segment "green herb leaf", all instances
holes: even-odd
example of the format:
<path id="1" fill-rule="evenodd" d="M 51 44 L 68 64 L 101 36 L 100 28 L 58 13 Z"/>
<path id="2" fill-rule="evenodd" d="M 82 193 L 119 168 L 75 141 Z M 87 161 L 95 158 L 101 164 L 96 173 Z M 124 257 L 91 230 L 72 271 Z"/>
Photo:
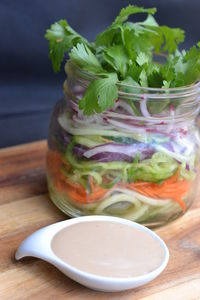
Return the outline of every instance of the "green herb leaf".
<path id="1" fill-rule="evenodd" d="M 140 85 L 144 87 L 148 87 L 148 80 L 146 71 L 143 69 L 139 77 L 139 79 Z"/>
<path id="2" fill-rule="evenodd" d="M 128 76 L 130 77 L 135 81 L 139 83 L 139 80 L 142 69 L 143 68 L 139 66 L 135 64 L 137 63 L 132 63 L 129 67 L 128 71 L 127 72 L 127 78 Z"/>
<path id="3" fill-rule="evenodd" d="M 142 24 L 144 26 L 158 27 L 159 26 L 154 17 L 150 14 L 149 14 L 146 19 Z"/>
<path id="4" fill-rule="evenodd" d="M 94 112 L 99 113 L 110 108 L 114 105 L 114 103 L 118 96 L 118 92 L 116 84 L 118 81 L 117 75 L 114 73 L 110 73 L 108 77 L 106 78 L 98 79 L 91 82 L 86 91 L 84 96 L 80 102 L 79 105 L 80 109 L 83 109 L 84 114 L 89 115 L 93 114 Z"/>
<path id="5" fill-rule="evenodd" d="M 163 86 L 161 87 L 165 88 L 169 88 L 170 86 L 170 82 L 171 84 L 170 80 L 169 82 L 165 80 L 163 80 Z"/>
<path id="6" fill-rule="evenodd" d="M 164 75 L 165 73 L 165 80 L 170 81 L 170 87 L 176 87 L 191 84 L 196 81 L 200 79 L 200 49 L 197 43 L 197 46 L 193 46 L 188 52 L 184 51 L 180 52 L 176 51 L 174 55 L 170 55 L 168 58 L 167 62 L 165 65 L 161 66 L 161 70 Z"/>
<path id="7" fill-rule="evenodd" d="M 200 79 L 200 42 L 188 51 L 179 51 L 178 46 L 184 39 L 184 31 L 178 28 L 170 28 L 166 26 L 159 26 L 154 17 L 156 10 L 155 8 L 146 8 L 129 5 L 119 12 L 119 14 L 108 28 L 97 36 L 94 43 L 90 43 L 71 28 L 65 20 L 61 20 L 53 24 L 46 32 L 45 37 L 49 42 L 49 53 L 52 63 L 54 71 L 59 71 L 65 54 L 71 50 L 69 54 L 70 60 L 82 69 L 92 73 L 98 79 L 91 82 L 86 90 L 84 97 L 80 102 L 80 108 L 87 114 L 99 113 L 112 107 L 117 99 L 118 89 L 121 91 L 137 93 L 137 85 L 140 87 L 169 88 L 182 86 L 190 84 Z M 157 101 L 152 101 L 147 104 L 150 113 L 162 112 L 171 101 L 167 100 L 158 105 Z M 144 13 L 148 15 L 143 22 L 132 22 L 128 21 L 129 16 L 133 15 L 139 13 Z M 129 102 L 135 114 L 138 115 L 138 103 L 135 101 Z M 126 83 L 130 82 L 130 86 L 122 86 Z M 122 85 L 118 84 L 120 81 Z"/>
<path id="8" fill-rule="evenodd" d="M 124 79 L 124 80 L 120 82 L 122 84 L 119 84 L 119 90 L 127 93 L 131 93 L 136 94 L 140 93 L 140 86 L 136 81 L 132 79 L 133 78 L 129 76 Z M 136 107 L 138 101 L 136 100 L 135 102 L 133 99 L 129 99 L 128 102 L 133 111 L 135 115 L 139 116 L 140 114 L 137 108 Z"/>
<path id="9" fill-rule="evenodd" d="M 131 15 L 139 13 L 155 14 L 157 10 L 155 9 L 157 8 L 152 8 L 146 9 L 142 7 L 138 7 L 133 5 L 129 5 L 125 8 L 122 8 L 122 9 L 119 14 L 116 18 L 113 24 L 121 24 L 125 22 L 129 17 Z"/>
<path id="10" fill-rule="evenodd" d="M 124 34 L 125 43 L 125 47 L 129 55 L 129 57 L 133 60 L 131 61 L 135 61 L 138 55 L 142 52 L 146 54 L 151 60 L 152 58 L 152 56 L 153 46 L 151 38 L 149 32 L 144 31 L 146 32 L 140 33 L 138 32 L 138 28 L 134 28 L 136 29 L 125 29 Z"/>
<path id="11" fill-rule="evenodd" d="M 77 45 L 73 47 L 69 55 L 71 60 L 81 67 L 82 68 L 95 73 L 103 72 L 102 66 L 101 65 L 96 57 L 88 47 L 87 45 L 78 43 Z"/>
<path id="12" fill-rule="evenodd" d="M 156 88 L 158 88 L 162 86 L 163 84 L 163 77 L 159 70 L 152 70 L 154 71 L 150 74 L 149 74 L 148 78 L 148 82 L 149 86 Z"/>
<path id="13" fill-rule="evenodd" d="M 137 62 L 139 66 L 143 66 L 145 64 L 149 62 L 149 58 L 145 53 L 141 52 L 140 52 L 141 53 L 137 56 L 136 61 Z"/>
<path id="14" fill-rule="evenodd" d="M 133 5 L 128 5 L 127 7 L 122 9 L 119 14 L 111 25 L 104 31 L 98 35 L 97 36 L 95 42 L 97 46 L 103 45 L 106 46 L 110 46 L 114 41 L 117 36 L 118 40 L 122 33 L 122 37 L 123 35 L 123 27 L 120 26 L 130 17 L 128 16 L 139 13 L 155 14 L 156 12 L 156 8 L 152 8 L 146 9 L 142 7 L 138 7 Z"/>
<path id="15" fill-rule="evenodd" d="M 200 46 L 198 42 L 197 46 L 193 46 L 188 52 L 183 55 L 183 58 L 182 63 L 183 61 L 182 69 L 183 67 L 182 72 L 184 75 L 185 84 L 190 84 L 200 79 Z"/>
<path id="16" fill-rule="evenodd" d="M 69 51 L 72 46 L 77 44 L 79 42 L 83 42 L 87 44 L 87 40 L 82 37 L 71 28 L 68 24 L 66 20 L 61 20 L 51 25 L 50 29 L 47 29 L 45 36 L 45 37 L 49 42 L 49 53 L 52 63 L 54 71 L 56 72 L 60 71 L 60 66 L 64 58 L 64 54 Z"/>
<path id="17" fill-rule="evenodd" d="M 96 46 L 105 46 L 107 47 L 113 44 L 113 42 L 116 37 L 119 38 L 121 37 L 120 29 L 119 25 L 112 25 L 109 27 L 104 31 L 96 36 L 95 42 Z"/>
<path id="18" fill-rule="evenodd" d="M 123 85 L 118 85 L 120 86 L 120 90 L 127 93 L 133 93 L 137 94 L 139 90 L 140 86 L 132 77 L 128 76 L 125 79 L 119 83 Z"/>
<path id="19" fill-rule="evenodd" d="M 119 72 L 122 76 L 124 79 L 127 69 L 127 64 L 129 59 L 125 50 L 123 46 L 121 45 L 117 45 L 105 49 L 105 52 L 104 57 L 106 62 L 111 65 L 116 72 Z"/>
<path id="20" fill-rule="evenodd" d="M 170 28 L 166 26 L 160 26 L 158 27 L 153 27 L 154 29 L 157 33 L 157 35 L 152 35 L 152 43 L 157 53 L 168 51 L 170 53 L 174 53 L 177 48 L 177 47 L 180 43 L 184 41 L 184 31 L 178 28 Z"/>

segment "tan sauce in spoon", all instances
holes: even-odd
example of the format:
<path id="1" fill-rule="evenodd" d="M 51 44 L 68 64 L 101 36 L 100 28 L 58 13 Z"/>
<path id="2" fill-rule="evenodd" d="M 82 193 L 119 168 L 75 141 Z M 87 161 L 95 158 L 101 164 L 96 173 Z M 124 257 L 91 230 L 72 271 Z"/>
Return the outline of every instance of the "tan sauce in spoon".
<path id="1" fill-rule="evenodd" d="M 157 239 L 144 231 L 125 224 L 105 221 L 88 221 L 86 222 L 82 222 L 71 225 L 59 231 L 52 240 L 52 249 L 55 255 L 71 266 L 85 272 L 101 276 L 112 277 L 133 277 L 146 274 L 156 269 L 162 264 L 164 257 L 164 250 Z"/>

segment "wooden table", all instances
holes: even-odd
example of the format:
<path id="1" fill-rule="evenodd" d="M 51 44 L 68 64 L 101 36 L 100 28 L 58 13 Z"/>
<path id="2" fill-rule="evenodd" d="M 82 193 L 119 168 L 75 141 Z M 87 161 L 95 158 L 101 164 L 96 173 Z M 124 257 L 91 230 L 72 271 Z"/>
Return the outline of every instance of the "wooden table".
<path id="1" fill-rule="evenodd" d="M 195 300 L 200 299 L 200 204 L 197 198 L 193 206 L 186 214 L 178 220 L 157 230 L 157 233 L 164 239 L 170 250 L 170 258 L 169 263 L 165 271 L 155 280 L 146 286 L 132 290 L 120 293 L 101 293 L 90 290 L 74 282 L 66 277 L 54 267 L 43 261 L 33 258 L 26 258 L 17 262 L 14 258 L 14 254 L 18 246 L 24 238 L 39 228 L 52 223 L 63 220 L 66 218 L 51 202 L 48 196 L 45 175 L 45 158 L 46 142 L 42 141 L 25 145 L 8 148 L 0 150 L 0 263 L 0 300 L 13 300 L 17 299 L 21 300 L 25 299 L 30 300 L 34 299 L 41 300 L 83 299 L 90 300 L 161 300 Z"/>

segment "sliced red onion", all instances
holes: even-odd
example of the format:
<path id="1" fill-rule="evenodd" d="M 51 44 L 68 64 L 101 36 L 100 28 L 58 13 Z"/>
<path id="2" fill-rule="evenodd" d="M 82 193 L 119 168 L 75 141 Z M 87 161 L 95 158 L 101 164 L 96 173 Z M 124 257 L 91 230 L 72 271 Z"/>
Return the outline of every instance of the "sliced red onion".
<path id="1" fill-rule="evenodd" d="M 156 133 L 171 137 L 175 137 L 175 135 L 171 134 L 166 132 L 166 124 L 165 126 L 160 125 L 154 126 L 154 128 L 147 127 L 146 125 L 137 124 L 131 125 L 130 123 L 126 122 L 127 123 L 118 121 L 108 118 L 107 119 L 108 123 L 109 123 L 120 129 L 121 129 L 131 132 L 129 131 L 134 132 L 140 134 L 144 134 L 145 132 Z M 163 129 L 163 131 L 160 130 Z M 160 127 L 162 126 L 162 128 Z"/>
<path id="2" fill-rule="evenodd" d="M 172 119 L 169 124 L 167 130 L 167 131 L 171 132 L 174 128 L 174 121 L 175 113 L 174 106 L 172 103 L 170 106 L 170 115 L 172 118 Z"/>
<path id="3" fill-rule="evenodd" d="M 184 154 L 187 149 L 187 147 L 183 146 L 182 146 L 179 144 L 173 143 L 174 152 L 177 152 L 181 154 Z"/>
<path id="4" fill-rule="evenodd" d="M 116 113 L 104 113 L 104 119 L 109 120 L 107 119 L 112 120 L 119 122 L 123 122 L 123 124 L 128 124 L 132 125 L 132 124 L 136 126 L 141 127 L 142 125 L 142 127 L 146 126 L 144 124 L 140 124 L 135 118 L 136 117 L 127 116 L 129 115 L 124 115 Z"/>
<path id="5" fill-rule="evenodd" d="M 102 116 L 104 115 L 99 115 L 95 114 L 91 116 L 86 116 L 82 115 L 80 119 L 79 114 L 78 112 L 78 114 L 74 114 L 72 115 L 72 119 L 75 123 L 79 123 L 78 124 L 87 126 L 89 124 L 99 125 L 106 126 L 107 124 L 107 120 L 105 123 L 106 118 L 104 117 Z"/>
<path id="6" fill-rule="evenodd" d="M 123 123 L 118 121 L 112 120 L 108 118 L 107 120 L 108 122 L 109 123 L 120 129 L 126 129 L 124 130 L 133 132 L 134 131 L 136 133 L 144 133 L 146 128 L 145 129 L 145 125 L 143 128 L 141 127 L 134 126 L 125 124 L 123 121 Z"/>
<path id="7" fill-rule="evenodd" d="M 105 152 L 101 152 L 103 153 L 99 153 L 90 158 L 91 159 L 96 161 L 97 162 L 102 162 L 119 161 L 123 161 L 132 162 L 133 160 L 133 158 L 127 155 L 120 153 L 115 153 Z M 73 153 L 79 158 L 84 158 L 84 153 L 89 150 L 91 149 L 87 147 L 79 144 L 76 144 L 73 149 Z"/>
<path id="8" fill-rule="evenodd" d="M 151 146 L 143 143 L 139 143 L 128 145 L 112 143 L 108 143 L 106 144 L 101 145 L 88 149 L 90 150 L 85 151 L 83 155 L 84 156 L 87 158 L 89 158 L 93 157 L 98 154 L 103 153 L 112 153 L 114 156 L 114 153 L 121 154 L 131 157 L 131 159 L 137 155 L 135 154 L 139 154 L 140 155 L 140 159 L 143 159 L 147 157 L 151 157 L 154 152 L 154 148 Z"/>
<path id="9" fill-rule="evenodd" d="M 184 147 L 178 144 L 171 141 L 167 143 L 162 143 L 162 145 L 160 145 L 169 151 L 173 153 L 182 154 L 185 152 L 186 148 L 187 147 Z"/>
<path id="10" fill-rule="evenodd" d="M 105 152 L 101 152 L 103 153 L 99 153 L 90 158 L 91 159 L 96 161 L 97 162 L 105 162 L 118 161 L 133 162 L 133 158 L 127 155 L 120 153 L 115 153 Z"/>
<path id="11" fill-rule="evenodd" d="M 142 125 L 138 124 L 138 122 L 141 122 L 141 117 L 126 115 L 127 114 L 122 114 L 114 112 L 109 112 L 107 111 L 103 113 L 103 115 L 110 119 L 113 119 L 120 122 L 122 121 L 124 124 L 124 122 L 126 123 L 131 122 L 133 125 L 142 126 Z M 169 124 L 167 122 L 159 120 L 161 119 L 159 118 L 160 119 L 142 120 L 142 123 L 143 121 L 143 127 L 147 126 L 158 125 L 160 129 L 160 126 L 162 126 L 162 128 L 167 128 L 165 127 Z"/>
<path id="12" fill-rule="evenodd" d="M 73 153 L 75 154 L 80 158 L 82 158 L 84 153 L 85 153 L 85 150 L 86 152 L 89 148 L 85 146 L 78 144 L 76 145 L 75 145 L 73 149 Z"/>
<path id="13" fill-rule="evenodd" d="M 85 88 L 79 85 L 75 85 L 77 86 L 73 86 L 73 93 L 76 94 L 83 94 L 85 90 Z"/>
<path id="14" fill-rule="evenodd" d="M 190 171 L 190 167 L 189 164 L 186 164 L 186 170 L 189 171 Z"/>
<path id="15" fill-rule="evenodd" d="M 176 146 L 177 144 L 179 148 L 180 147 L 185 150 L 183 151 L 185 152 L 187 151 L 188 154 L 192 154 L 190 153 L 194 152 L 194 146 L 192 140 L 193 137 L 191 136 L 192 137 L 185 139 L 187 138 L 183 138 L 177 137 L 176 140 Z"/>
<path id="16" fill-rule="evenodd" d="M 159 134 L 170 137 L 174 138 L 177 136 L 174 134 L 163 131 L 157 130 L 159 129 L 154 128 L 150 129 L 152 128 L 146 128 L 146 132 L 155 133 L 155 134 Z"/>
<path id="17" fill-rule="evenodd" d="M 99 153 L 90 158 L 91 159 L 96 161 L 97 162 L 102 162 L 119 161 L 123 161 L 132 162 L 133 160 L 133 158 L 129 156 L 124 154 L 119 153 L 101 152 L 103 153 Z M 73 149 L 73 153 L 79 158 L 84 158 L 84 153 L 89 150 L 89 148 L 79 144 L 76 144 Z"/>
<path id="18" fill-rule="evenodd" d="M 122 119 L 125 120 L 123 119 L 127 120 L 131 120 L 136 121 L 136 118 L 137 117 L 128 115 L 115 112 L 106 111 L 102 114 L 105 115 L 107 117 Z"/>
<path id="19" fill-rule="evenodd" d="M 93 117 L 92 119 L 90 118 L 82 120 L 81 120 L 75 115 L 72 116 L 73 124 L 74 126 L 78 128 L 87 128 L 88 126 L 92 126 L 93 129 L 102 130 L 107 130 L 105 129 L 109 130 L 114 129 L 114 126 L 107 124 L 108 123 L 103 124 L 99 124 L 93 120 L 95 119 Z"/>
<path id="20" fill-rule="evenodd" d="M 83 119 L 79 119 L 77 115 L 77 114 L 75 114 L 72 116 L 72 120 L 76 123 L 78 123 L 78 124 L 87 126 L 87 125 L 95 122 L 95 121 L 94 117 L 87 116 L 89 117 Z"/>
<path id="21" fill-rule="evenodd" d="M 99 114 L 100 115 L 96 114 L 94 116 L 94 120 L 95 120 L 97 124 L 101 124 L 104 125 L 105 123 L 105 119 L 104 121 L 103 115 Z"/>
<path id="22" fill-rule="evenodd" d="M 129 104 L 125 101 L 118 100 L 115 104 L 114 109 L 104 112 L 101 114 L 95 114 L 92 116 L 84 116 L 82 110 L 79 109 L 78 105 L 75 101 L 71 100 L 69 102 L 70 107 L 77 113 L 72 116 L 73 123 L 74 127 L 78 127 L 78 128 L 91 126 L 98 130 L 113 129 L 117 130 L 121 130 L 125 132 L 134 132 L 140 134 L 144 134 L 147 132 L 155 134 L 159 134 L 173 138 L 184 136 L 188 134 L 187 128 L 182 124 L 174 122 L 175 112 L 174 106 L 175 105 L 171 104 L 169 109 L 170 111 L 170 115 L 172 118 L 171 122 L 160 121 L 160 117 L 158 120 L 152 118 L 147 109 L 146 102 L 146 96 L 142 95 L 140 103 L 141 111 L 144 117 L 144 123 L 140 124 L 141 117 L 135 116 L 132 109 Z M 119 112 L 121 107 L 123 111 Z"/>
<path id="23" fill-rule="evenodd" d="M 66 132 L 60 125 L 57 120 L 58 119 L 54 119 L 54 122 L 50 124 L 50 129 L 51 135 L 49 135 L 49 146 L 52 148 L 56 145 L 55 140 L 56 137 L 56 141 L 62 146 L 67 147 L 71 140 L 71 135 Z"/>
<path id="24" fill-rule="evenodd" d="M 173 146 L 172 142 L 167 142 L 169 143 L 162 143 L 162 146 L 168 150 L 172 152 L 175 152 Z"/>
<path id="25" fill-rule="evenodd" d="M 69 105 L 74 111 L 78 112 L 79 110 L 78 104 L 71 100 L 69 101 Z"/>
<path id="26" fill-rule="evenodd" d="M 172 103 L 170 106 L 170 114 L 173 118 L 175 116 L 175 112 L 174 105 Z"/>
<path id="27" fill-rule="evenodd" d="M 140 105 L 141 113 L 142 113 L 144 117 L 148 118 L 152 117 L 151 116 L 148 111 L 147 109 L 146 100 L 147 102 L 146 97 L 147 96 L 143 95 L 141 97 Z"/>
<path id="28" fill-rule="evenodd" d="M 190 160 L 190 157 L 183 155 L 179 153 L 170 151 L 162 145 L 155 144 L 155 148 L 159 151 L 161 151 L 167 154 L 173 158 L 178 162 L 180 163 L 185 162 L 186 162 L 187 164 L 188 160 Z"/>
<path id="29" fill-rule="evenodd" d="M 123 110 L 129 113 L 131 114 L 129 115 L 134 115 L 133 109 L 131 107 L 128 103 L 124 101 L 119 100 L 115 102 L 115 106 L 114 106 L 113 110 L 117 110 L 119 108 L 125 109 Z"/>

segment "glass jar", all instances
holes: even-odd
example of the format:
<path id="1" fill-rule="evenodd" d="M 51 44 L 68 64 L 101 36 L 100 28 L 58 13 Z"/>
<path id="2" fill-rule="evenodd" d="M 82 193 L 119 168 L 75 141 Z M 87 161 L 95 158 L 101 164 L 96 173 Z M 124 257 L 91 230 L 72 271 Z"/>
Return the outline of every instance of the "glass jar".
<path id="1" fill-rule="evenodd" d="M 198 83 L 189 86 L 178 88 L 148 88 L 138 87 L 128 84 L 118 84 L 118 97 L 113 108 L 102 113 L 86 116 L 79 108 L 79 101 L 83 96 L 86 88 L 94 78 L 92 74 L 86 72 L 68 62 L 66 66 L 67 80 L 64 84 L 64 97 L 56 105 L 50 121 L 49 131 L 47 161 L 47 177 L 50 196 L 55 205 L 68 215 L 73 217 L 85 215 L 111 215 L 129 219 L 151 227 L 159 226 L 171 221 L 184 214 L 190 206 L 195 197 L 198 183 L 200 152 L 199 134 L 196 120 L 199 112 L 200 84 Z"/>

